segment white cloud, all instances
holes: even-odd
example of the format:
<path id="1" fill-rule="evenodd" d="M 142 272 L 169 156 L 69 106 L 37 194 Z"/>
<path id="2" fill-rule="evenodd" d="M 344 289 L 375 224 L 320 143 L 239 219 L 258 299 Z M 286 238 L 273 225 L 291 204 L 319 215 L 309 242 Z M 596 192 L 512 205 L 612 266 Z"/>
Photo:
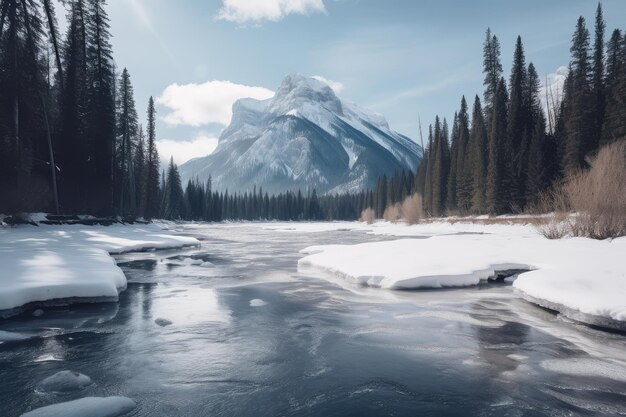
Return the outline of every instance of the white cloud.
<path id="1" fill-rule="evenodd" d="M 329 85 L 334 91 L 337 94 L 344 90 L 344 85 L 340 82 L 330 80 L 322 76 L 316 75 L 315 74 L 312 78 L 325 83 Z"/>
<path id="2" fill-rule="evenodd" d="M 223 5 L 216 16 L 218 20 L 224 20 L 239 23 L 244 23 L 249 22 L 258 23 L 263 20 L 278 21 L 290 14 L 297 14 L 306 15 L 311 13 L 320 12 L 325 13 L 326 11 L 323 0 L 222 0 Z"/>
<path id="3" fill-rule="evenodd" d="M 172 126 L 183 125 L 198 127 L 204 125 L 215 123 L 227 126 L 232 118 L 232 106 L 235 101 L 241 98 L 267 99 L 273 96 L 275 92 L 262 87 L 254 87 L 237 84 L 227 81 L 211 81 L 201 84 L 190 84 L 180 85 L 175 83 L 167 87 L 156 102 L 172 110 L 164 116 L 165 122 Z"/>
<path id="4" fill-rule="evenodd" d="M 164 139 L 157 141 L 157 147 L 163 168 L 169 161 L 172 156 L 177 165 L 183 164 L 193 158 L 207 156 L 214 152 L 218 144 L 218 138 L 208 135 L 202 134 L 191 140 L 187 141 L 180 141 Z"/>

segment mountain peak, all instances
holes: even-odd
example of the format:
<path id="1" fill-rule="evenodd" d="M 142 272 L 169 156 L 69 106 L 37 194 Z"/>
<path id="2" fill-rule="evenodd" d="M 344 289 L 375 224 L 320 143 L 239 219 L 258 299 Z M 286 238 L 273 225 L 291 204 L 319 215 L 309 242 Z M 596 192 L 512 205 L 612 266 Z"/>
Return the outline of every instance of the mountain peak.
<path id="1" fill-rule="evenodd" d="M 317 79 L 297 73 L 293 73 L 285 76 L 282 81 L 280 86 L 275 95 L 271 100 L 270 111 L 275 114 L 287 115 L 295 112 L 302 113 L 303 109 L 311 104 L 317 107 L 320 106 L 334 113 L 342 114 L 342 108 L 341 103 L 335 93 L 329 85 Z"/>
<path id="2" fill-rule="evenodd" d="M 257 185 L 270 192 L 300 189 L 315 189 L 319 192 L 354 192 L 373 187 L 382 174 L 390 175 L 399 170 L 415 170 L 422 153 L 416 143 L 390 129 L 384 116 L 362 109 L 354 104 L 342 101 L 325 81 L 295 73 L 285 76 L 273 97 L 266 100 L 242 99 L 234 104 L 231 124 L 221 134 L 218 147 L 212 155 L 190 161 L 181 167 L 182 178 L 198 177 L 203 180 L 211 176 L 216 189 L 234 191 L 248 190 Z"/>

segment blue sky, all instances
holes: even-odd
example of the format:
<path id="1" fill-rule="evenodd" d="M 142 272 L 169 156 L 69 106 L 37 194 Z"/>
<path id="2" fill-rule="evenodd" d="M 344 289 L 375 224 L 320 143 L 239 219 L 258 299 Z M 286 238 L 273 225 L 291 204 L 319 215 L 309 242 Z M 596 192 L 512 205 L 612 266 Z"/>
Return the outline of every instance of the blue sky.
<path id="1" fill-rule="evenodd" d="M 569 43 L 578 15 L 586 16 L 592 34 L 596 0 L 478 0 L 468 1 L 444 0 L 108 0 L 116 63 L 120 68 L 127 67 L 132 77 L 139 112 L 143 116 L 149 95 L 160 97 L 158 131 L 162 153 L 174 153 L 178 161 L 209 152 L 216 144 L 216 138 L 228 122 L 228 110 L 234 99 L 241 95 L 267 96 L 278 87 L 283 76 L 291 72 L 322 76 L 335 82 L 340 96 L 386 116 L 392 128 L 414 139 L 418 139 L 418 114 L 425 127 L 437 114 L 451 118 L 463 94 L 471 98 L 477 93 L 482 95 L 482 44 L 488 26 L 500 38 L 504 71 L 508 76 L 515 38 L 522 35 L 528 62 L 533 61 L 543 77 L 569 62 Z M 603 0 L 608 32 L 626 22 L 626 0 Z"/>

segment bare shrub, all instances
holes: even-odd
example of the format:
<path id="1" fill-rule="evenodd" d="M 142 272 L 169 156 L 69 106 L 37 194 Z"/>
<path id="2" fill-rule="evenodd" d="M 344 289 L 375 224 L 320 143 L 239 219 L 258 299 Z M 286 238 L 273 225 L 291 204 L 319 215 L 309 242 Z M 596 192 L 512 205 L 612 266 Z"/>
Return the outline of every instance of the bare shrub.
<path id="1" fill-rule="evenodd" d="M 585 236 L 600 239 L 612 238 L 626 235 L 626 139 L 606 146 L 601 149 L 595 158 L 589 161 L 591 168 L 587 171 L 577 174 L 564 186 L 572 207 L 578 213 L 572 223 L 572 235 L 577 236 Z"/>
<path id="2" fill-rule="evenodd" d="M 359 221 L 364 222 L 368 224 L 372 224 L 376 221 L 376 216 L 375 211 L 371 208 L 366 208 L 366 209 L 362 211 Z"/>
<path id="3" fill-rule="evenodd" d="M 626 235 L 626 139 L 603 147 L 594 158 L 589 161 L 590 168 L 572 175 L 561 185 L 542 197 L 543 202 L 549 210 L 557 213 L 552 223 L 544 227 L 546 236 L 562 237 L 567 235 L 588 237 L 596 239 L 607 239 Z M 558 213 L 572 211 L 576 214 L 566 219 L 558 219 Z"/>
<path id="4" fill-rule="evenodd" d="M 406 197 L 401 206 L 401 210 L 402 216 L 409 224 L 415 224 L 419 223 L 424 216 L 422 196 L 416 193 L 410 196 Z"/>
<path id="5" fill-rule="evenodd" d="M 565 237 L 569 235 L 571 227 L 568 214 L 564 212 L 557 212 L 554 216 L 549 222 L 542 224 L 538 225 L 537 228 L 541 234 L 545 237 L 549 239 L 560 239 Z"/>
<path id="6" fill-rule="evenodd" d="M 387 207 L 384 212 L 383 217 L 386 220 L 392 222 L 396 222 L 402 219 L 402 213 L 401 206 L 398 202 Z"/>

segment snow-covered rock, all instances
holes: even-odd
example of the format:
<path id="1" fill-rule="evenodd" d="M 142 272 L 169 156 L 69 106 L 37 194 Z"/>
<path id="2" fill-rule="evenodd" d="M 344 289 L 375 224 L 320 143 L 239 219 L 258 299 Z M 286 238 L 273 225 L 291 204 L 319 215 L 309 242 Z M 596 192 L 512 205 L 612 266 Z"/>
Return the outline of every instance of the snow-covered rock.
<path id="1" fill-rule="evenodd" d="M 384 174 L 390 175 L 402 169 L 415 171 L 422 153 L 416 143 L 392 130 L 383 116 L 368 111 L 338 98 L 332 89 L 323 81 L 297 74 L 290 74 L 284 78 L 274 97 L 263 101 L 248 98 L 237 101 L 233 106 L 233 116 L 230 126 L 222 132 L 218 147 L 212 155 L 192 160 L 182 165 L 180 169 L 183 181 L 196 176 L 203 181 L 212 176 L 214 188 L 232 191 L 250 190 L 254 185 L 270 192 L 315 188 L 321 193 L 329 191 L 356 191 L 373 186 L 378 178 Z"/>
<path id="2" fill-rule="evenodd" d="M 419 239 L 408 239 L 343 246 L 337 245 L 311 247 L 301 251 L 307 255 L 299 261 L 298 269 L 303 272 L 318 270 L 345 278 L 356 284 L 392 289 L 436 288 L 475 285 L 503 270 L 529 270 L 519 275 L 513 284 L 522 296 L 533 303 L 556 310 L 573 319 L 595 325 L 626 329 L 626 238 L 603 241 L 581 238 L 549 240 L 529 229 L 502 225 L 493 226 L 475 225 L 473 234 L 445 234 Z M 425 237 L 439 225 L 425 225 L 408 228 L 416 236 L 422 231 Z"/>
<path id="3" fill-rule="evenodd" d="M 66 225 L 64 226 L 23 226 L 0 229 L 0 311 L 8 312 L 29 303 L 63 299 L 67 300 L 106 299 L 117 300 L 120 290 L 126 288 L 126 278 L 109 254 L 140 250 L 174 248 L 186 246 L 199 245 L 199 241 L 193 238 L 172 235 L 153 225 L 131 226 L 122 225 L 104 226 L 90 226 Z"/>
<path id="4" fill-rule="evenodd" d="M 72 401 L 55 404 L 33 410 L 22 415 L 21 417 L 116 417 L 124 415 L 133 410 L 136 406 L 134 401 L 125 397 L 115 396 L 113 397 L 87 397 Z"/>
<path id="5" fill-rule="evenodd" d="M 65 370 L 57 373 L 45 379 L 40 383 L 39 388 L 40 391 L 55 393 L 61 393 L 81 390 L 92 384 L 92 379 L 83 374 L 73 371 Z"/>

